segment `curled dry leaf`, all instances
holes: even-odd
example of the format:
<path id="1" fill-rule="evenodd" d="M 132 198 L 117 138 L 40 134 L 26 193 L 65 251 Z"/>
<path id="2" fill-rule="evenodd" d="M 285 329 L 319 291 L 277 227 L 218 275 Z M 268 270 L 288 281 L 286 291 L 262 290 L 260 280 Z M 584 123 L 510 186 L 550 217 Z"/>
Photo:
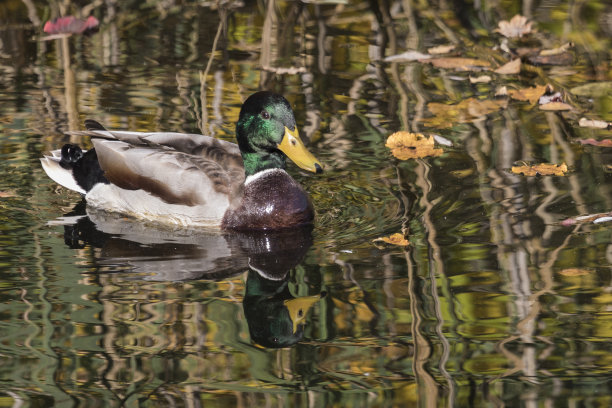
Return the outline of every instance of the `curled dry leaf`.
<path id="1" fill-rule="evenodd" d="M 571 105 L 567 104 L 563 102 L 550 102 L 543 104 L 539 105 L 539 109 L 546 111 L 568 111 L 572 109 Z"/>
<path id="2" fill-rule="evenodd" d="M 532 165 L 514 166 L 511 169 L 512 172 L 516 174 L 522 174 L 526 176 L 551 175 L 559 176 L 563 176 L 567 173 L 568 169 L 566 164 L 564 163 L 560 165 L 554 164 L 543 163 L 543 164 Z"/>
<path id="3" fill-rule="evenodd" d="M 521 62 L 520 57 L 516 59 L 511 61 L 505 64 L 494 71 L 495 73 L 500 74 L 516 74 L 520 73 L 521 67 Z"/>
<path id="4" fill-rule="evenodd" d="M 509 90 L 508 93 L 512 99 L 523 101 L 528 101 L 532 104 L 534 104 L 538 101 L 541 96 L 545 94 L 546 90 L 546 86 L 538 85 L 533 87 L 515 90 Z"/>
<path id="5" fill-rule="evenodd" d="M 495 31 L 499 33 L 508 38 L 519 38 L 527 34 L 531 33 L 532 22 L 527 22 L 527 18 L 523 16 L 519 15 L 515 15 L 510 21 L 501 21 L 498 23 L 498 27 Z"/>
<path id="6" fill-rule="evenodd" d="M 395 233 L 387 237 L 383 237 L 374 239 L 373 242 L 384 242 L 393 245 L 400 246 L 404 247 L 410 245 L 409 241 L 405 239 L 405 237 L 400 233 Z"/>
<path id="7" fill-rule="evenodd" d="M 386 142 L 386 147 L 390 148 L 392 155 L 401 160 L 405 160 L 417 158 L 422 158 L 430 156 L 438 156 L 442 154 L 444 150 L 434 147 L 434 136 L 426 137 L 419 133 L 412 133 L 404 131 L 398 131 L 389 136 Z"/>
<path id="8" fill-rule="evenodd" d="M 432 47 L 427 50 L 428 53 L 432 55 L 446 54 L 454 50 L 455 46 L 456 45 L 439 45 L 441 46 Z"/>
<path id="9" fill-rule="evenodd" d="M 542 56 L 550 56 L 557 55 L 561 54 L 565 52 L 570 48 L 573 47 L 573 43 L 569 42 L 569 43 L 564 44 L 561 46 L 553 49 L 540 51 L 539 55 Z"/>
<path id="10" fill-rule="evenodd" d="M 584 144 L 597 146 L 604 147 L 612 147 L 612 140 L 608 139 L 600 140 L 599 141 L 592 138 L 588 138 L 590 139 L 579 140 L 580 143 L 584 145 Z"/>
<path id="11" fill-rule="evenodd" d="M 581 127 L 594 128 L 603 129 L 607 129 L 612 128 L 612 123 L 607 122 L 600 120 L 593 120 L 582 117 L 579 121 L 579 126 Z"/>
<path id="12" fill-rule="evenodd" d="M 434 67 L 439 68 L 448 69 L 452 69 L 460 71 L 478 71 L 488 69 L 491 67 L 490 63 L 486 61 L 472 58 L 448 57 L 450 58 L 431 58 L 420 62 L 426 62 L 431 63 Z"/>

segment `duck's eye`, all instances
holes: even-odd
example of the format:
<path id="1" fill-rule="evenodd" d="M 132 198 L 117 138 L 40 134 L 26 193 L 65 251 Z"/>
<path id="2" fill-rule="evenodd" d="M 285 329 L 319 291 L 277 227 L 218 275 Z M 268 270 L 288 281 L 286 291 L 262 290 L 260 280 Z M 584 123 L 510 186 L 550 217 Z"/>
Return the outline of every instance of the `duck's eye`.
<path id="1" fill-rule="evenodd" d="M 260 115 L 261 117 L 266 120 L 270 119 L 270 114 L 266 111 L 265 110 L 260 113 Z"/>

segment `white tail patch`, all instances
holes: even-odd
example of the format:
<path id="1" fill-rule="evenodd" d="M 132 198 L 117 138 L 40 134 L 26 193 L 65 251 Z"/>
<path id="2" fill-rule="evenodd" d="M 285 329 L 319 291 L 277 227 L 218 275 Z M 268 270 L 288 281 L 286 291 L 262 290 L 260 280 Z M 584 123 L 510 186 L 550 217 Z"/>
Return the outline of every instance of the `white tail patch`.
<path id="1" fill-rule="evenodd" d="M 40 159 L 43 168 L 49 177 L 54 181 L 64 187 L 82 194 L 88 193 L 80 186 L 79 186 L 74 178 L 71 170 L 65 169 L 59 164 L 60 160 L 52 151 L 53 156 L 46 156 Z"/>

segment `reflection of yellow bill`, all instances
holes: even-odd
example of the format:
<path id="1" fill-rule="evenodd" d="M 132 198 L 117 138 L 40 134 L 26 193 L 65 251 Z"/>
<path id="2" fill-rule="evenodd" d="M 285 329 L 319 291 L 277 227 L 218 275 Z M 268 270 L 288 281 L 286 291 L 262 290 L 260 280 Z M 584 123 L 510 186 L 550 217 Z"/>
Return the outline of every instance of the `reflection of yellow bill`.
<path id="1" fill-rule="evenodd" d="M 307 150 L 300 138 L 297 128 L 293 132 L 285 126 L 285 133 L 281 142 L 277 147 L 298 166 L 303 169 L 316 173 L 320 173 L 323 171 L 321 163 Z"/>
<path id="2" fill-rule="evenodd" d="M 314 295 L 312 296 L 306 296 L 288 300 L 284 300 L 284 304 L 287 308 L 291 319 L 293 324 L 293 333 L 295 334 L 299 325 L 304 323 L 305 318 L 308 311 L 317 301 L 321 299 L 321 295 Z"/>

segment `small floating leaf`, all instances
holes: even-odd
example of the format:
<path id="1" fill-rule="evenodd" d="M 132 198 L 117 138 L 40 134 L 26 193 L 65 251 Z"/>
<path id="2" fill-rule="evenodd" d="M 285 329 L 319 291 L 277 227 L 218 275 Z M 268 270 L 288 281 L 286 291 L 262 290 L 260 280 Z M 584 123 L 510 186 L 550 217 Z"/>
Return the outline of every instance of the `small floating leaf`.
<path id="1" fill-rule="evenodd" d="M 420 62 L 427 62 L 432 64 L 435 68 L 452 69 L 462 71 L 476 71 L 490 68 L 490 63 L 486 61 L 470 58 L 450 57 L 448 58 L 432 58 Z"/>
<path id="2" fill-rule="evenodd" d="M 398 131 L 389 136 L 386 142 L 386 147 L 390 148 L 392 154 L 397 158 L 401 160 L 405 160 L 417 158 L 423 158 L 429 156 L 438 156 L 442 154 L 444 150 L 434 147 L 434 136 L 425 137 L 423 134 L 417 133 L 412 133 L 404 131 Z"/>
<path id="3" fill-rule="evenodd" d="M 498 27 L 495 31 L 499 33 L 508 38 L 519 38 L 527 34 L 531 33 L 532 22 L 527 22 L 527 18 L 523 16 L 519 15 L 515 15 L 510 21 L 501 21 L 498 23 Z"/>
<path id="4" fill-rule="evenodd" d="M 512 99 L 523 101 L 528 101 L 532 104 L 535 104 L 539 99 L 546 91 L 546 86 L 540 85 L 536 85 L 538 86 L 533 87 L 515 90 L 509 90 L 508 93 Z"/>
<path id="5" fill-rule="evenodd" d="M 64 16 L 46 22 L 43 29 L 44 32 L 50 34 L 66 34 L 70 33 L 73 34 L 90 33 L 98 29 L 99 21 L 94 16 L 90 16 L 85 20 L 80 19 L 73 16 Z"/>
<path id="6" fill-rule="evenodd" d="M 531 166 L 527 165 L 519 166 L 513 166 L 511 169 L 512 172 L 516 174 L 522 174 L 526 176 L 549 175 L 564 176 L 568 169 L 566 164 L 564 163 L 560 165 L 544 163 Z"/>
<path id="7" fill-rule="evenodd" d="M 572 106 L 563 102 L 550 102 L 548 103 L 539 105 L 539 109 L 546 111 L 567 111 L 572 109 Z"/>
<path id="8" fill-rule="evenodd" d="M 492 79 L 491 76 L 487 75 L 481 75 L 483 76 L 475 77 L 470 76 L 469 79 L 470 83 L 487 83 L 491 82 Z"/>
<path id="9" fill-rule="evenodd" d="M 505 64 L 494 71 L 495 73 L 500 74 L 516 74 L 520 73 L 521 67 L 521 62 L 520 57 L 516 59 L 511 61 Z"/>
<path id="10" fill-rule="evenodd" d="M 584 144 L 597 146 L 604 147 L 612 147 L 612 140 L 610 139 L 596 140 L 592 138 L 587 139 L 579 140 L 580 143 L 584 145 Z"/>
<path id="11" fill-rule="evenodd" d="M 455 48 L 455 45 L 439 45 L 441 46 L 432 47 L 427 50 L 428 53 L 432 55 L 436 55 L 449 53 L 451 51 Z"/>
<path id="12" fill-rule="evenodd" d="M 405 247 L 406 246 L 410 245 L 409 241 L 405 239 L 405 237 L 400 233 L 395 233 L 387 237 L 382 237 L 374 239 L 373 242 L 384 242 L 392 245 L 401 246 Z"/>
<path id="13" fill-rule="evenodd" d="M 612 128 L 612 123 L 607 122 L 600 120 L 593 120 L 582 117 L 579 121 L 579 126 L 582 127 L 605 129 Z"/>
<path id="14" fill-rule="evenodd" d="M 565 52 L 570 48 L 573 47 L 573 43 L 569 42 L 561 46 L 553 49 L 545 50 L 540 51 L 539 55 L 542 56 L 550 56 L 557 55 L 561 54 Z"/>
<path id="15" fill-rule="evenodd" d="M 414 50 L 410 50 L 400 54 L 393 55 L 385 58 L 385 62 L 407 62 L 411 61 L 424 60 L 430 58 L 432 58 L 431 55 L 425 54 Z"/>

